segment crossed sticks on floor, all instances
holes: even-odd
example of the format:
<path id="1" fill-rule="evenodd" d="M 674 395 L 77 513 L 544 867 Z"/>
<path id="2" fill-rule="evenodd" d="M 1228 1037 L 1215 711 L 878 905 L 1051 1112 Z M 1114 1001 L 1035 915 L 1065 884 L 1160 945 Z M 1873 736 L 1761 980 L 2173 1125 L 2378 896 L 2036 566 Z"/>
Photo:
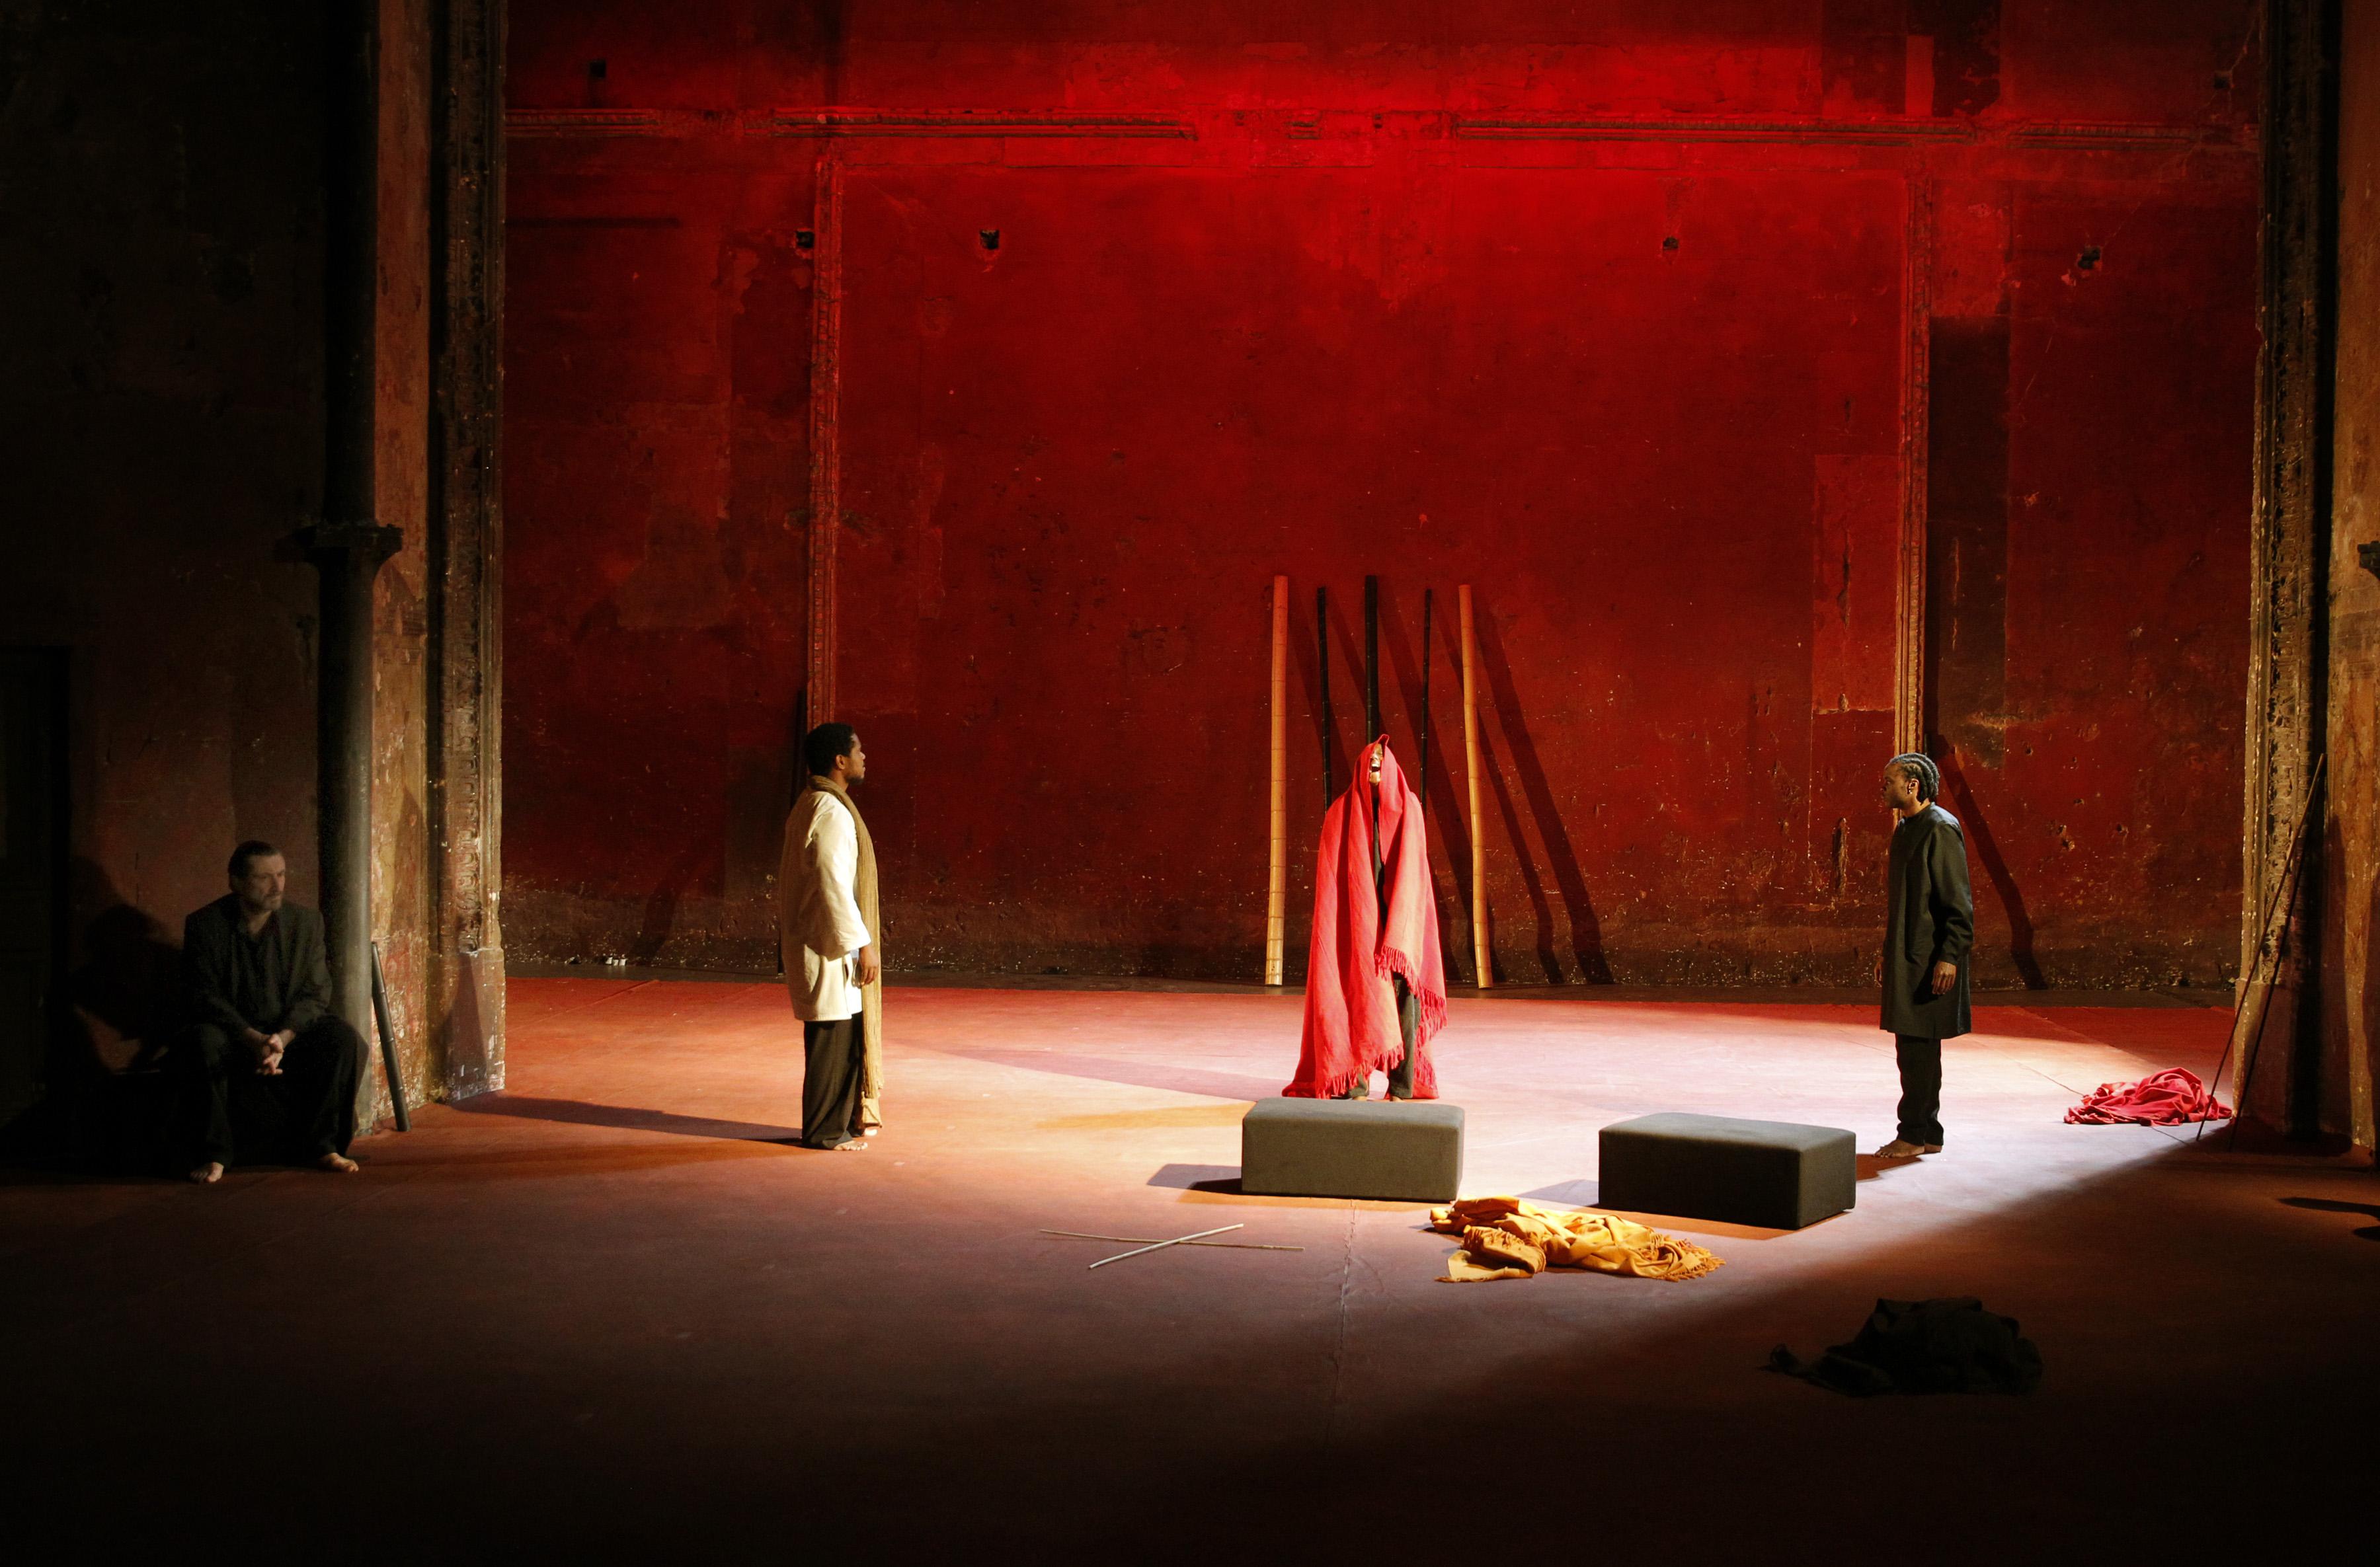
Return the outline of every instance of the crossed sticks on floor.
<path id="1" fill-rule="evenodd" d="M 1151 1240 L 1148 1237 L 1124 1237 L 1049 1229 L 1040 1233 L 1072 1238 L 1084 1238 L 1120 1243 L 1139 1243 L 1135 1249 L 1105 1258 L 1087 1265 L 1092 1271 L 1116 1261 L 1176 1246 L 1197 1246 L 1222 1248 L 1303 1251 L 1303 1247 L 1220 1242 L 1207 1237 L 1243 1229 L 1245 1224 L 1235 1223 L 1172 1239 Z"/>

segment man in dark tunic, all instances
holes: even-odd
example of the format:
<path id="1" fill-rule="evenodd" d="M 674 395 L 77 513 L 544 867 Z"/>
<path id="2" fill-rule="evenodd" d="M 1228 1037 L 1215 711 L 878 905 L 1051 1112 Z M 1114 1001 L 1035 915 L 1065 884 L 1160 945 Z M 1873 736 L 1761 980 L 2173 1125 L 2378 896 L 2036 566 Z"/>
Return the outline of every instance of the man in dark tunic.
<path id="1" fill-rule="evenodd" d="M 355 1102 L 363 1047 L 355 1031 L 329 1010 L 332 995 L 322 917 L 316 911 L 285 902 L 286 860 L 271 844 L 250 839 L 234 851 L 228 866 L 231 893 L 188 916 L 183 942 L 194 1024 L 180 1056 L 197 1158 L 189 1178 L 211 1185 L 237 1160 L 314 1163 L 326 1170 L 352 1174 L 360 1167 L 346 1155 L 355 1129 Z"/>
<path id="2" fill-rule="evenodd" d="M 1876 1151 L 1878 1158 L 1898 1159 L 1941 1152 L 1945 1136 L 1939 1118 L 1943 1040 L 1972 1031 L 1967 965 L 1973 940 L 1973 908 L 1962 829 L 1957 819 L 1936 803 L 1940 776 L 1930 757 L 1906 753 L 1892 759 L 1884 773 L 1884 800 L 1899 818 L 1889 850 L 1888 920 L 1880 962 L 1883 991 L 1880 1027 L 1895 1034 L 1901 1089 L 1896 1138 Z"/>

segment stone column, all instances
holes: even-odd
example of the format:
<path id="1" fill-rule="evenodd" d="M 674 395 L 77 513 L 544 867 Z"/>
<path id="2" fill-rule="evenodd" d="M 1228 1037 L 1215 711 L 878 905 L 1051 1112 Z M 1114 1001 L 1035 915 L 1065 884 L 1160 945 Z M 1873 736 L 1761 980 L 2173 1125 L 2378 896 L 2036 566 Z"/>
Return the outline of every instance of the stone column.
<path id="1" fill-rule="evenodd" d="M 429 1006 L 443 1065 L 443 1094 L 451 1100 L 504 1088 L 504 963 L 500 921 L 502 636 L 501 356 L 504 295 L 504 0 L 443 0 L 433 67 L 432 315 L 433 385 L 431 434 L 429 846 L 431 937 Z"/>

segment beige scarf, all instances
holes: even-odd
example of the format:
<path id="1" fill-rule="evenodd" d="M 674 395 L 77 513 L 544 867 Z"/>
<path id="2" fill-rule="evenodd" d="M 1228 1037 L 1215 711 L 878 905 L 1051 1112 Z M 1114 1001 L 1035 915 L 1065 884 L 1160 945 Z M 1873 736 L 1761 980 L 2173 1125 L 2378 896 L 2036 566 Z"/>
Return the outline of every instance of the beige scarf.
<path id="1" fill-rule="evenodd" d="M 878 870 L 869 830 L 844 787 L 830 778 L 814 776 L 809 778 L 810 789 L 835 796 L 850 814 L 856 828 L 857 851 L 853 897 L 880 962 L 883 955 Z M 880 1126 L 882 1022 L 882 985 L 880 982 L 862 988 L 862 1012 L 865 1043 L 860 1117 L 862 1128 Z"/>
<path id="2" fill-rule="evenodd" d="M 1654 1279 L 1680 1281 L 1701 1277 L 1724 1263 L 1706 1248 L 1611 1214 L 1582 1211 L 1560 1213 L 1509 1196 L 1469 1199 L 1432 1211 L 1432 1229 L 1462 1236 L 1462 1248 L 1451 1256 L 1442 1282 L 1475 1282 L 1530 1277 L 1550 1267 L 1576 1268 Z"/>

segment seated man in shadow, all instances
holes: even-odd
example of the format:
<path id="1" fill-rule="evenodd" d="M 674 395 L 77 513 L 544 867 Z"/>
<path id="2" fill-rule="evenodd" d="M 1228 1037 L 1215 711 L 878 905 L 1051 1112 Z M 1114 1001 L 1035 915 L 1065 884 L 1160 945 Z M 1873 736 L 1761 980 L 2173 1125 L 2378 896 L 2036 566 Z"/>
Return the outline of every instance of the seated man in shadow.
<path id="1" fill-rule="evenodd" d="M 286 862 L 272 844 L 251 839 L 235 850 L 229 862 L 230 893 L 187 917 L 183 947 L 195 1019 L 188 1048 L 177 1051 L 196 1136 L 191 1181 L 212 1185 L 235 1161 L 310 1163 L 331 1172 L 354 1173 L 360 1167 L 346 1155 L 353 1137 L 362 1045 L 357 1032 L 330 1010 L 332 993 L 321 914 L 285 901 Z"/>

